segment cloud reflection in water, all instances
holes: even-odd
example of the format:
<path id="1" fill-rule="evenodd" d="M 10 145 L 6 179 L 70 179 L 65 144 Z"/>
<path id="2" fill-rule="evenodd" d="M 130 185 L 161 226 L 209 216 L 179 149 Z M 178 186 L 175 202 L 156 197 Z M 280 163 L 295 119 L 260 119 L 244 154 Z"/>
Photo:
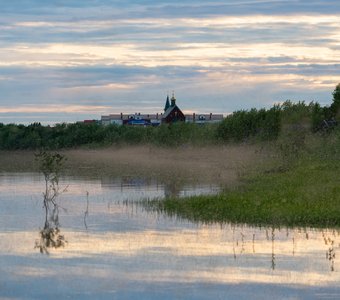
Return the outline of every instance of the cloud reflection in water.
<path id="1" fill-rule="evenodd" d="M 1 295 L 20 298 L 28 295 L 35 299 L 40 296 L 71 295 L 79 298 L 103 295 L 108 298 L 114 294 L 121 299 L 138 298 L 136 294 L 151 298 L 159 298 L 161 292 L 183 300 L 188 296 L 197 299 L 201 298 L 238 295 L 251 296 L 250 287 L 263 291 L 272 289 L 285 295 L 295 296 L 301 294 L 306 298 L 310 295 L 315 296 L 316 290 L 334 295 L 340 292 L 338 286 L 340 279 L 340 264 L 336 257 L 339 252 L 339 232 L 335 230 L 254 228 L 245 226 L 221 225 L 201 225 L 173 219 L 161 215 L 149 214 L 143 210 L 130 212 L 130 207 L 123 206 L 115 197 L 115 188 L 101 188 L 101 182 L 70 181 L 69 190 L 84 191 L 83 195 L 76 196 L 71 193 L 62 196 L 63 206 L 67 206 L 67 212 L 61 211 L 62 229 L 68 241 L 67 247 L 59 249 L 50 249 L 50 256 L 46 257 L 34 251 L 32 242 L 37 238 L 37 223 L 31 224 L 31 216 L 41 216 L 41 201 L 37 202 L 35 197 L 21 195 L 15 202 L 11 197 L 0 200 L 0 213 L 2 220 L 0 232 L 0 268 L 3 274 L 0 279 Z M 16 205 L 28 201 L 27 210 L 7 209 L 12 205 Z M 11 217 L 22 221 L 13 227 L 8 216 L 3 215 L 6 211 L 11 213 Z M 87 230 L 84 225 L 84 213 L 88 207 Z M 49 291 L 50 283 L 58 287 L 58 291 Z M 89 190 L 88 203 L 85 192 Z M 88 189 L 92 184 L 94 189 Z"/>

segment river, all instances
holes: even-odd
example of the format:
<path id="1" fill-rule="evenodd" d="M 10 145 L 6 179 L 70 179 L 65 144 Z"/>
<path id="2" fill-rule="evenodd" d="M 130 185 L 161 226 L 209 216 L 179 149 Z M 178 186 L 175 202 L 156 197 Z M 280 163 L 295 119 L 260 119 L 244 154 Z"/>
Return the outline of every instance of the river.
<path id="1" fill-rule="evenodd" d="M 332 228 L 327 229 L 305 228 L 261 228 L 244 225 L 224 224 L 200 224 L 146 210 L 133 202 L 146 199 L 187 196 L 197 194 L 217 193 L 220 187 L 203 183 L 191 184 L 165 183 L 152 179 L 126 177 L 118 178 L 64 177 L 60 180 L 61 193 L 58 198 L 57 219 L 52 230 L 55 245 L 46 243 L 46 217 L 43 203 L 44 181 L 41 175 L 33 173 L 0 173 L 0 299 L 55 299 L 59 298 L 82 299 L 275 299 L 340 299 L 340 264 L 338 259 L 340 244 L 339 230 Z"/>

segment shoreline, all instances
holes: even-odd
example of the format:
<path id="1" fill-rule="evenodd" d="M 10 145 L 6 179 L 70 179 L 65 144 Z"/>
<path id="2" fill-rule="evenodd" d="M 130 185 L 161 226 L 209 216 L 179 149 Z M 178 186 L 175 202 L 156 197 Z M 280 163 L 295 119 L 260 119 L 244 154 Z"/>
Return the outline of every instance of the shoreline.
<path id="1" fill-rule="evenodd" d="M 157 211 L 195 222 L 245 224 L 253 226 L 268 226 L 278 228 L 282 226 L 293 227 L 340 228 L 340 187 L 337 175 L 340 167 L 340 162 L 304 159 L 290 168 L 281 172 L 265 173 L 246 176 L 247 183 L 233 189 L 227 189 L 217 195 L 195 196 L 184 199 L 166 199 L 162 201 L 150 201 L 140 204 L 152 211 Z"/>
<path id="2" fill-rule="evenodd" d="M 263 226 L 275 226 L 340 227 L 340 186 L 337 179 L 340 165 L 336 152 L 322 153 L 322 157 L 319 152 L 304 152 L 291 164 L 284 168 L 285 161 L 275 160 L 273 152 L 265 150 L 258 145 L 243 145 L 238 145 L 194 147 L 162 148 L 146 145 L 102 148 L 94 149 L 76 149 L 57 151 L 67 158 L 64 175 L 101 177 L 128 176 L 133 177 L 156 178 L 162 182 L 180 185 L 184 183 L 213 183 L 221 186 L 223 191 L 217 195 L 199 196 L 142 203 L 146 208 L 193 221 L 207 223 L 215 222 L 222 223 L 227 222 Z M 0 151 L 0 172 L 13 172 L 38 171 L 34 159 L 34 151 Z"/>

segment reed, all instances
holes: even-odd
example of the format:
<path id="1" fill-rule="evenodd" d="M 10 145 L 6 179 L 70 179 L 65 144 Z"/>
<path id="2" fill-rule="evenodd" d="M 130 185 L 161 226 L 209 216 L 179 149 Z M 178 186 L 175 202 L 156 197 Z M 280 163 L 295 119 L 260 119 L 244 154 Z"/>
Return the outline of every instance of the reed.
<path id="1" fill-rule="evenodd" d="M 339 179 L 340 159 L 340 130 L 338 129 L 326 136 L 307 135 L 303 143 L 287 149 L 281 150 L 278 142 L 272 147 L 277 147 L 277 158 L 271 165 L 256 171 L 249 172 L 242 176 L 243 185 L 228 189 L 218 195 L 206 196 L 198 196 L 182 199 L 167 199 L 160 201 L 149 201 L 143 204 L 147 209 L 161 212 L 198 222 L 225 222 L 272 226 L 302 226 L 325 227 L 340 227 L 340 183 Z"/>

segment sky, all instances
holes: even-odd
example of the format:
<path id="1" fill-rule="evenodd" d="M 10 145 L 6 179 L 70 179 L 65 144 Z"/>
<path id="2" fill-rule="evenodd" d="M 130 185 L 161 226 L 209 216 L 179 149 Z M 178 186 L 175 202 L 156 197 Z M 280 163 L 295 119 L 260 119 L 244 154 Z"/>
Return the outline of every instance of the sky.
<path id="1" fill-rule="evenodd" d="M 166 96 L 174 91 L 178 106 L 186 113 L 220 113 L 227 114 L 240 109 L 266 108 L 289 99 L 293 101 L 316 101 L 323 105 L 329 105 L 332 101 L 332 92 L 340 81 L 340 0 L 182 0 L 81 0 L 1 0 L 0 11 L 0 123 L 29 124 L 35 122 L 46 124 L 93 119 L 112 113 L 154 113 L 163 111 Z"/>

